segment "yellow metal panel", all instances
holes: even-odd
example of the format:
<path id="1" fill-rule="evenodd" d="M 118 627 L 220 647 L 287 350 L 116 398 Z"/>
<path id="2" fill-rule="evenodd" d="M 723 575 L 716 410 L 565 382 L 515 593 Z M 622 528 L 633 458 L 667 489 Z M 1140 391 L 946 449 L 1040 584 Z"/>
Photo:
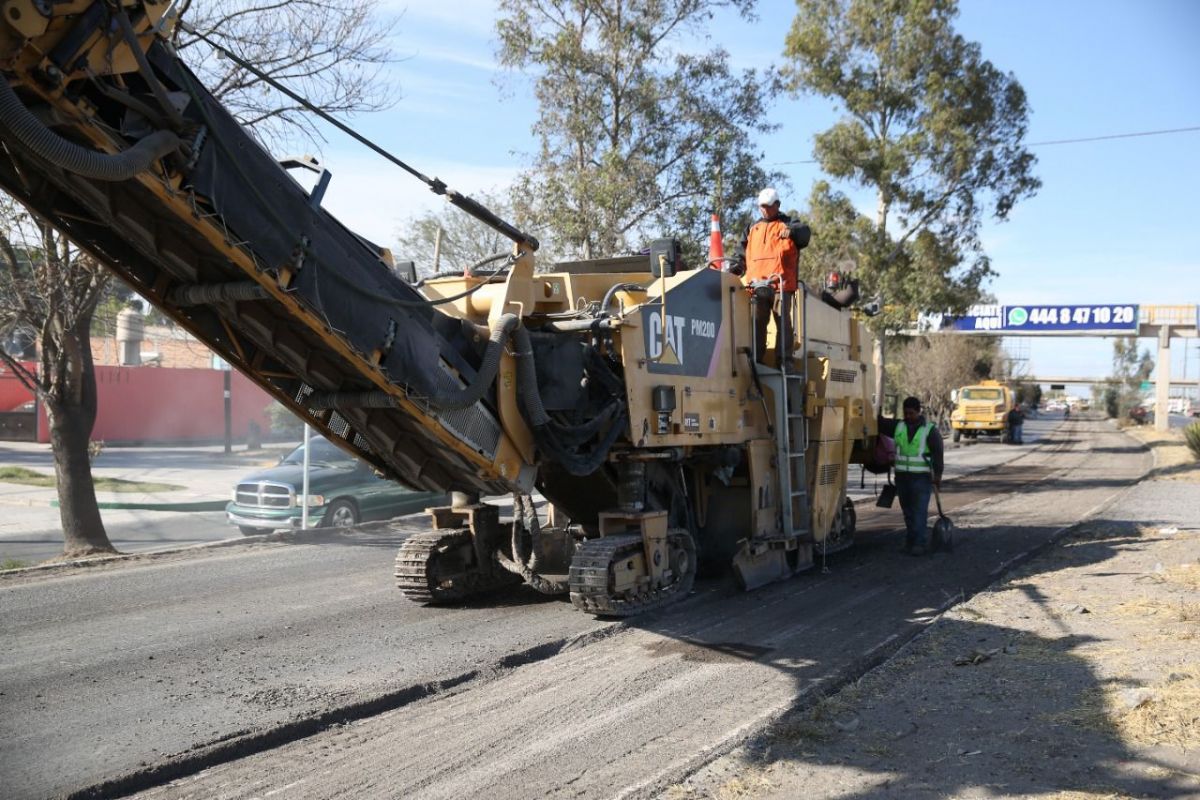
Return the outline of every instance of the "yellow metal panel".
<path id="1" fill-rule="evenodd" d="M 752 495 L 751 506 L 753 519 L 751 537 L 767 537 L 777 535 L 780 531 L 780 511 L 778 493 L 779 479 L 776 471 L 774 442 L 769 440 L 757 440 L 749 443 L 748 452 Z"/>

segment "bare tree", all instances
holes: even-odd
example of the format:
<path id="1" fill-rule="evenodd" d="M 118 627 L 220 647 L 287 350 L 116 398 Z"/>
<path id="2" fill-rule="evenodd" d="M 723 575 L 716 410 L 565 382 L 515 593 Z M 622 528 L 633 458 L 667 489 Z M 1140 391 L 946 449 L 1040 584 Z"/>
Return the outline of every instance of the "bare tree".
<path id="1" fill-rule="evenodd" d="M 394 104 L 399 95 L 393 83 L 379 78 L 383 67 L 394 60 L 387 43 L 395 24 L 385 18 L 376 0 L 208 0 L 202 3 L 184 0 L 179 13 L 192 27 L 329 113 L 352 114 L 382 110 Z M 210 92 L 242 123 L 266 143 L 281 145 L 298 133 L 313 142 L 323 139 L 312 118 L 300 105 L 273 90 L 262 79 L 216 51 L 201 38 L 177 26 L 174 44 L 181 57 L 194 69 Z"/>
<path id="2" fill-rule="evenodd" d="M 974 337 L 943 333 L 912 339 L 900 349 L 889 365 L 891 382 L 903 393 L 920 399 L 929 419 L 940 419 L 949 414 L 953 406 L 950 395 L 953 390 L 994 374 L 993 369 L 999 364 L 997 341 L 990 338 L 981 340 Z"/>
<path id="3" fill-rule="evenodd" d="M 35 374 L 5 352 L 0 357 L 39 398 L 47 413 L 54 456 L 66 556 L 113 551 L 98 511 L 87 448 L 97 412 L 97 390 L 89 335 L 96 308 L 111 282 L 110 274 L 47 224 L 23 211 L 14 201 L 0 193 L 0 332 L 30 328 L 38 333 L 39 367 Z M 387 82 L 378 80 L 379 71 L 392 59 L 385 44 L 393 26 L 380 16 L 376 0 L 215 0 L 192 7 L 192 0 L 184 0 L 179 13 L 186 15 L 191 29 L 210 38 L 326 111 L 346 114 L 386 108 L 396 96 Z M 279 144 L 296 135 L 315 141 L 320 139 L 319 131 L 300 106 L 270 88 L 261 78 L 223 57 L 200 37 L 177 27 L 174 45 L 217 98 L 264 141 Z"/>
<path id="4" fill-rule="evenodd" d="M 509 252 L 513 246 L 511 240 L 457 208 L 447 204 L 441 208 L 410 217 L 396 233 L 397 245 L 394 254 L 398 260 L 411 260 L 415 262 L 418 273 L 425 276 L 449 272 L 461 274 L 464 270 L 498 252 Z M 559 256 L 552 232 L 520 213 L 519 205 L 501 191 L 481 191 L 474 198 L 504 219 L 538 237 L 540 245 L 537 255 L 538 270 L 549 270 Z"/>
<path id="5" fill-rule="evenodd" d="M 35 329 L 40 345 L 37 372 L 31 372 L 17 359 L 0 349 L 0 358 L 39 400 L 47 413 L 54 460 L 60 513 L 64 536 L 64 555 L 75 556 L 114 551 L 102 523 L 91 474 L 88 446 L 97 411 L 97 394 L 89 333 L 96 306 L 111 282 L 111 275 L 96 262 L 82 254 L 49 225 L 26 214 L 15 202 L 5 196 L 0 203 L 0 329 L 6 332 L 16 328 Z"/>

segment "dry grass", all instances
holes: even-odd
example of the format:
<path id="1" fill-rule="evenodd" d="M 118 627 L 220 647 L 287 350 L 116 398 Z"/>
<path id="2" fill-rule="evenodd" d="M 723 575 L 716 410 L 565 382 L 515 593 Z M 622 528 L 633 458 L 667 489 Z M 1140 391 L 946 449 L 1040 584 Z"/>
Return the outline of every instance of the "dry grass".
<path id="1" fill-rule="evenodd" d="M 1183 750 L 1200 749 L 1200 664 L 1192 664 L 1175 671 L 1166 680 L 1155 685 L 1142 702 L 1130 710 L 1119 694 L 1109 694 L 1108 701 L 1114 723 L 1125 739 L 1139 744 L 1175 746 Z"/>
<path id="2" fill-rule="evenodd" d="M 1194 563 L 1188 563 L 1172 567 L 1167 569 L 1165 573 L 1165 579 L 1170 582 L 1182 585 L 1193 590 L 1200 591 L 1200 564 Z"/>
<path id="3" fill-rule="evenodd" d="M 1151 474 L 1153 478 L 1185 481 L 1190 482 L 1200 482 L 1200 465 L 1187 446 L 1181 430 L 1177 429 L 1165 432 L 1161 432 L 1145 428 L 1134 428 L 1126 430 L 1129 434 L 1153 448 L 1156 454 L 1156 465 Z"/>
<path id="4" fill-rule="evenodd" d="M 1192 664 L 1172 672 L 1168 678 L 1142 690 L 1129 688 L 1124 683 L 1104 688 L 1096 688 L 1084 692 L 1078 705 L 1068 711 L 1046 716 L 1051 720 L 1080 728 L 1109 733 L 1117 737 L 1125 745 L 1173 746 L 1183 750 L 1200 749 L 1200 665 Z M 1130 691 L 1138 692 L 1131 702 Z"/>
<path id="5" fill-rule="evenodd" d="M 773 736 L 781 741 L 793 745 L 805 743 L 822 743 L 831 741 L 834 737 L 834 731 L 831 724 L 827 721 L 822 722 L 810 719 L 801 719 L 781 723 L 772 730 Z"/>
<path id="6" fill-rule="evenodd" d="M 1115 608 L 1113 613 L 1117 615 L 1142 619 L 1147 618 L 1161 618 L 1170 621 L 1190 623 L 1200 623 L 1200 602 L 1155 600 L 1144 597 L 1138 599 L 1119 604 Z"/>
<path id="7" fill-rule="evenodd" d="M 715 800 L 741 800 L 754 797 L 759 793 L 769 791 L 774 788 L 774 784 L 763 774 L 753 770 L 744 775 L 733 778 L 719 787 L 714 794 Z"/>

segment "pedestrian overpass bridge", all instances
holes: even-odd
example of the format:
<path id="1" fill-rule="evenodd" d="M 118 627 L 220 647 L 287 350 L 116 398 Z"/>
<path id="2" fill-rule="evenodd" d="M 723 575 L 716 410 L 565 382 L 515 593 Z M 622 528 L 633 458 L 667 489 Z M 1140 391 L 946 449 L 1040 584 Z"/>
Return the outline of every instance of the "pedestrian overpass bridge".
<path id="1" fill-rule="evenodd" d="M 1200 337 L 1200 305 L 1127 304 L 1047 304 L 1025 305 L 985 304 L 971 307 L 965 315 L 921 314 L 915 328 L 904 333 L 915 335 L 942 332 L 970 335 L 1033 337 L 1056 336 L 1099 337 L 1130 336 L 1158 339 L 1158 346 L 1155 373 L 1155 428 L 1167 431 L 1169 424 L 1168 406 L 1170 386 L 1198 386 L 1198 381 L 1171 381 L 1171 340 L 1178 338 L 1188 339 Z M 1025 379 L 1042 383 L 1094 383 L 1099 381 L 1088 378 L 1039 378 Z"/>

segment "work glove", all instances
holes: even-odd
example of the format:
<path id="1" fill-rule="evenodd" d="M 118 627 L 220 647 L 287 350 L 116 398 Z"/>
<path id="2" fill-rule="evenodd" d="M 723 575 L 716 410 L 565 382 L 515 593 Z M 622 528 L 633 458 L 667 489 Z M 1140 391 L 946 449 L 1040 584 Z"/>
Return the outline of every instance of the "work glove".
<path id="1" fill-rule="evenodd" d="M 789 224 L 789 236 L 796 245 L 798 249 L 804 249 L 809 245 L 811 238 L 811 230 L 809 226 L 803 223 L 797 222 L 793 222 Z"/>

